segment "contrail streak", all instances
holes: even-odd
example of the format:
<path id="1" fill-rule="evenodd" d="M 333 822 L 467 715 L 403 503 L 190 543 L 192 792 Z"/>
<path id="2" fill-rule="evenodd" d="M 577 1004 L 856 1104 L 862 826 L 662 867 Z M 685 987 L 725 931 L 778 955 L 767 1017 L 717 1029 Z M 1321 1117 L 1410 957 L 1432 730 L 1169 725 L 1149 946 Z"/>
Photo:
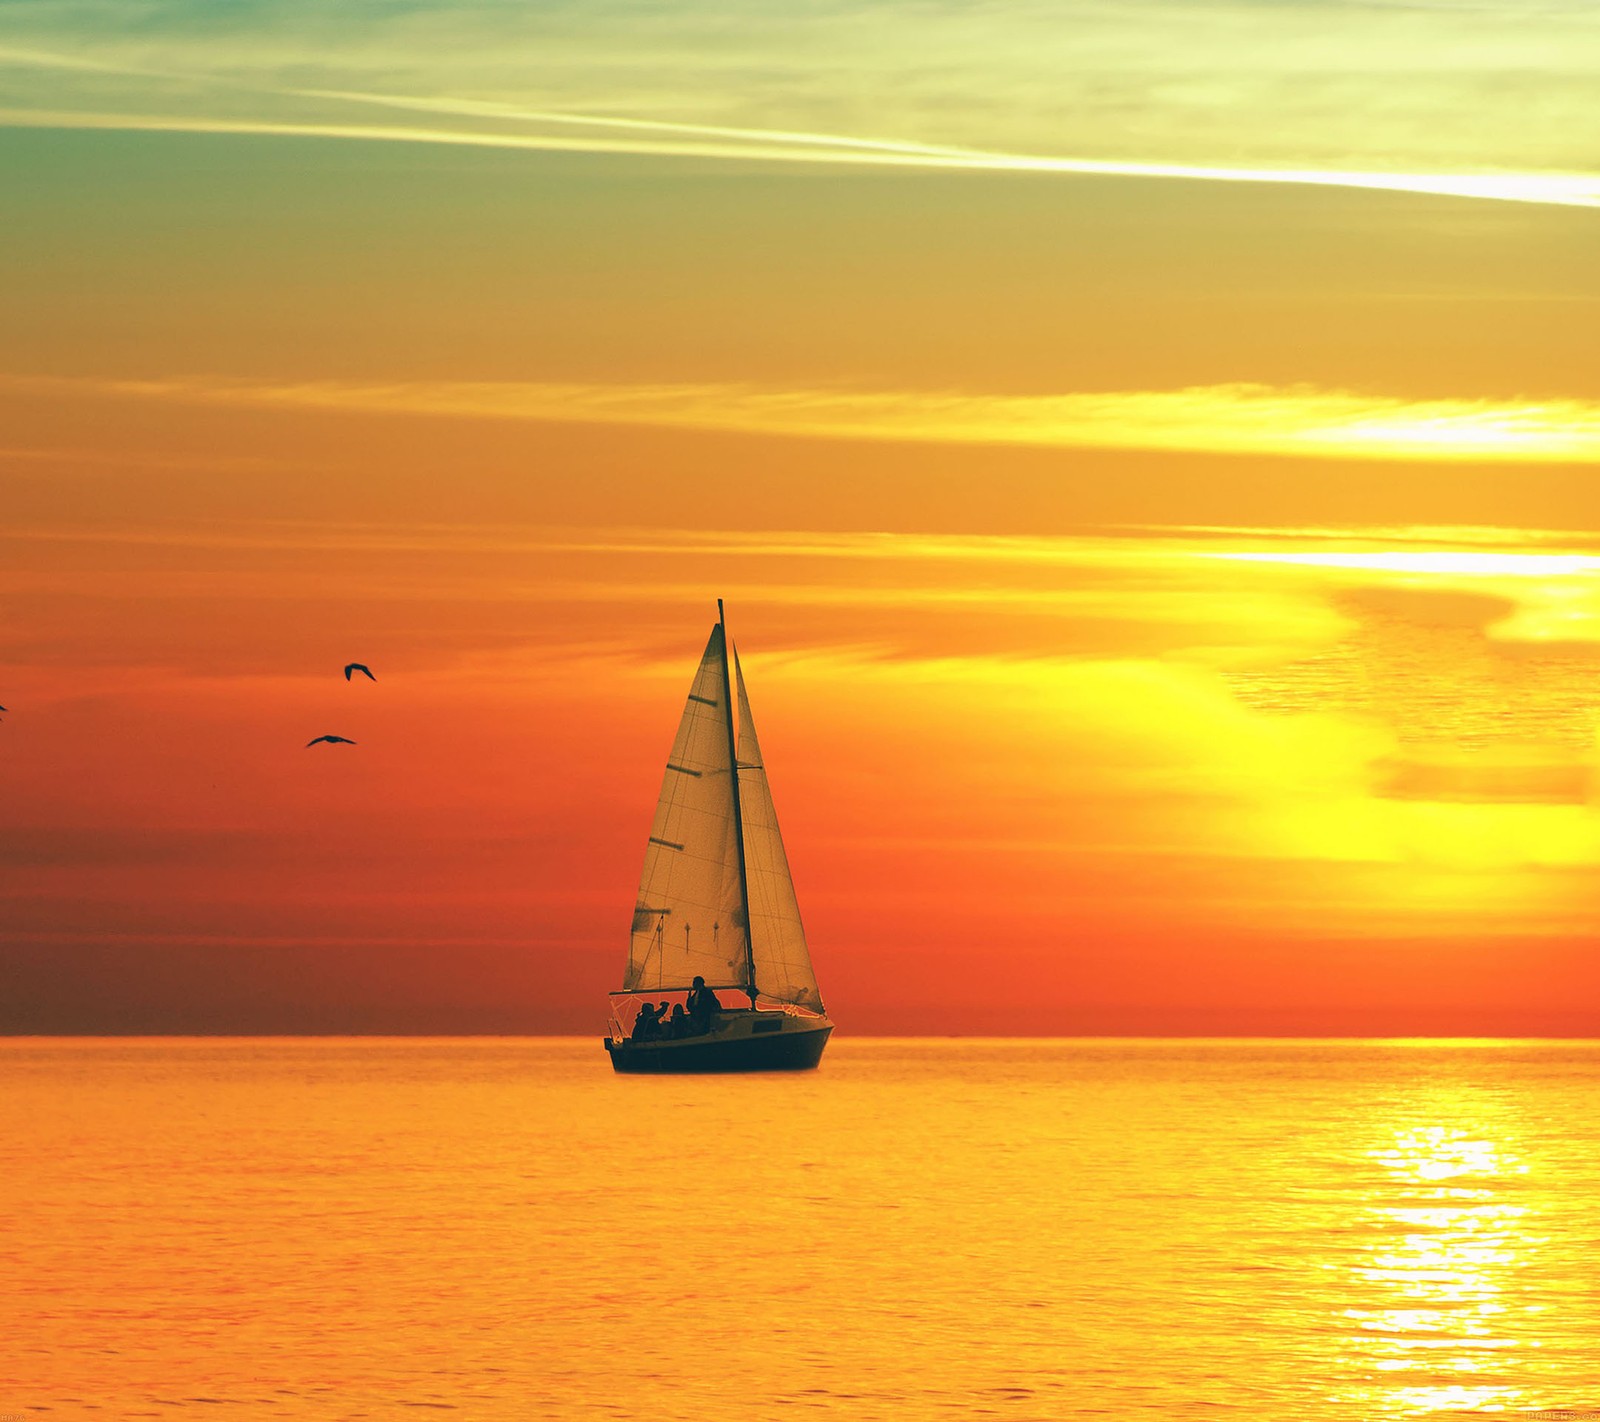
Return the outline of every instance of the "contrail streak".
<path id="1" fill-rule="evenodd" d="M 606 137 L 582 137 L 570 133 L 492 132 L 476 129 L 172 115 L 128 114 L 28 108 L 0 108 L 0 126 L 260 136 L 463 146 L 515 150 L 691 158 L 772 163 L 1329 187 L 1600 209 L 1600 175 L 1576 173 L 1396 173 L 1367 170 L 1259 168 L 1059 157 L 813 133 L 563 113 L 457 99 L 419 99 L 337 90 L 262 89 L 263 94 L 404 109 L 418 112 L 539 125 L 566 130 L 585 127 L 606 131 Z"/>

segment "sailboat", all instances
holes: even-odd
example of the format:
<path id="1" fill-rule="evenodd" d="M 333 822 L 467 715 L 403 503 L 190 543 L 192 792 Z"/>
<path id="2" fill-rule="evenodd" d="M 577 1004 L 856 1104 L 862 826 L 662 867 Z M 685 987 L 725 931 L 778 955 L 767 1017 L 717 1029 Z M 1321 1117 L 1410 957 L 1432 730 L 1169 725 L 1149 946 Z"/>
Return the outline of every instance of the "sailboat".
<path id="1" fill-rule="evenodd" d="M 717 618 L 699 663 L 668 760 L 646 848 L 622 989 L 611 994 L 611 1031 L 603 1043 L 617 1072 L 708 1072 L 812 1069 L 817 1066 L 832 1029 L 817 986 L 737 652 L 729 644 L 721 599 Z M 688 1012 L 657 1016 L 656 1000 L 689 992 Z M 717 1008 L 708 1010 L 705 990 L 715 995 Z"/>

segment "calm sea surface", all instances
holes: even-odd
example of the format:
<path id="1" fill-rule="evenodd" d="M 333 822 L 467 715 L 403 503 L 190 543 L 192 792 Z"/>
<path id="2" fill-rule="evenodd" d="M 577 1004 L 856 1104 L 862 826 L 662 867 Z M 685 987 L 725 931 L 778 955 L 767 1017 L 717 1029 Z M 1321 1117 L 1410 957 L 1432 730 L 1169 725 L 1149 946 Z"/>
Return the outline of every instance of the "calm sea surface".
<path id="1" fill-rule="evenodd" d="M 1421 1418 L 1564 1411 L 1600 1416 L 1600 1044 L 843 1040 L 812 1075 L 735 1078 L 615 1078 L 596 1040 L 15 1040 L 0 1042 L 0 1416 L 400 1418 L 449 1409 L 471 1419 L 606 1418 Z"/>

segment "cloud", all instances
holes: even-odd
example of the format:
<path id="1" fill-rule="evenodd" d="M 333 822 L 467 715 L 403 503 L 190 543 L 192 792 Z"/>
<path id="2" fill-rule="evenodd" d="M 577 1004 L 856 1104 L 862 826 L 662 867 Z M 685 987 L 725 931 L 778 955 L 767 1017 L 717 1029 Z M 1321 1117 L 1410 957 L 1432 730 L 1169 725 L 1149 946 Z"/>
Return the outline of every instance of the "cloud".
<path id="1" fill-rule="evenodd" d="M 1439 574 L 1473 578 L 1549 578 L 1600 573 L 1600 555 L 1590 554 L 1539 552 L 1470 551 L 1447 549 L 1296 551 L 1277 549 L 1270 551 L 1208 551 L 1199 555 L 1225 561 L 1279 564 L 1366 572 Z"/>
<path id="2" fill-rule="evenodd" d="M 72 5 L 34 4 L 0 55 L 9 96 L 0 124 L 312 138 L 756 162 L 1326 186 L 1585 207 L 1600 205 L 1600 178 L 1584 135 L 1593 127 L 1592 60 L 1600 30 L 1582 6 L 1549 8 L 1532 27 L 1518 8 L 1482 6 L 1469 28 L 1450 14 L 1350 6 L 1130 3 L 1121 7 L 1020 5 L 968 14 L 965 7 L 888 5 L 797 14 L 754 4 L 731 16 L 725 8 L 507 7 L 484 4 L 240 8 L 222 17 L 182 3 L 98 17 L 89 35 Z M 382 112 L 429 114 L 432 123 L 395 122 Z M 377 114 L 368 122 L 348 121 L 353 107 Z"/>
<path id="3" fill-rule="evenodd" d="M 0 388 L 266 408 L 649 426 L 815 438 L 1303 456 L 1317 458 L 1580 464 L 1600 463 L 1600 404 L 1578 399 L 1507 401 L 1460 399 L 1416 400 L 1307 386 L 1222 385 L 1148 391 L 1071 392 L 1053 395 L 1000 395 L 947 391 L 778 388 L 727 384 L 600 385 L 575 383 L 298 381 L 277 383 L 204 377 L 151 380 L 80 381 L 41 377 L 0 377 Z"/>
<path id="4" fill-rule="evenodd" d="M 1205 162 L 1225 153 L 1259 167 L 1409 167 L 1539 169 L 1592 165 L 1593 70 L 1600 23 L 1591 4 L 1437 6 L 1262 4 L 1241 0 L 1126 0 L 1121 5 L 1023 0 L 1000 7 L 943 3 L 795 6 L 755 0 L 734 8 L 700 3 L 648 6 L 621 0 L 511 7 L 496 0 L 353 1 L 336 7 L 293 0 L 268 6 L 135 3 L 87 8 L 73 0 L 35 0 L 7 17 L 11 62 L 69 68 L 160 76 L 214 74 L 224 85 L 362 91 L 744 127 L 859 134 L 1008 151 L 1077 151 L 1096 158 Z"/>
<path id="5" fill-rule="evenodd" d="M 1539 763 L 1447 761 L 1394 757 L 1375 764 L 1377 794 L 1391 799 L 1456 803 L 1570 804 L 1587 804 L 1593 793 L 1595 769 L 1591 764 L 1572 762 Z"/>
<path id="6" fill-rule="evenodd" d="M 295 121 L 201 115 L 135 114 L 58 109 L 0 108 L 0 126 L 11 127 L 320 139 L 590 154 L 706 159 L 758 163 L 863 166 L 885 168 L 1332 187 L 1586 208 L 1600 207 L 1600 177 L 1584 173 L 1515 173 L 1388 172 L 1348 169 L 1300 169 L 1122 161 L 934 147 L 843 136 L 801 135 L 764 130 L 694 127 L 669 123 L 615 121 L 578 115 L 534 114 L 532 121 L 560 125 L 601 125 L 614 129 L 606 137 L 586 138 L 564 129 L 548 133 L 512 133 L 460 128 Z"/>

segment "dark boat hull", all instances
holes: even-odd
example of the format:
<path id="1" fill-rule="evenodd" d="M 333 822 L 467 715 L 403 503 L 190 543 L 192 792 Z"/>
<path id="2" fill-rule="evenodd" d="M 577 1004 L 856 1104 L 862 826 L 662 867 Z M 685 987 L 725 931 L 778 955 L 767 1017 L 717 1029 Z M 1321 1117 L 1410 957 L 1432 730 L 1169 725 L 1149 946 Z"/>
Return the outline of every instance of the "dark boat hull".
<path id="1" fill-rule="evenodd" d="M 817 1067 L 832 1029 L 832 1023 L 759 1035 L 746 1035 L 662 1042 L 637 1043 L 607 1039 L 604 1043 L 615 1072 L 649 1074 L 714 1073 L 811 1070 Z"/>

